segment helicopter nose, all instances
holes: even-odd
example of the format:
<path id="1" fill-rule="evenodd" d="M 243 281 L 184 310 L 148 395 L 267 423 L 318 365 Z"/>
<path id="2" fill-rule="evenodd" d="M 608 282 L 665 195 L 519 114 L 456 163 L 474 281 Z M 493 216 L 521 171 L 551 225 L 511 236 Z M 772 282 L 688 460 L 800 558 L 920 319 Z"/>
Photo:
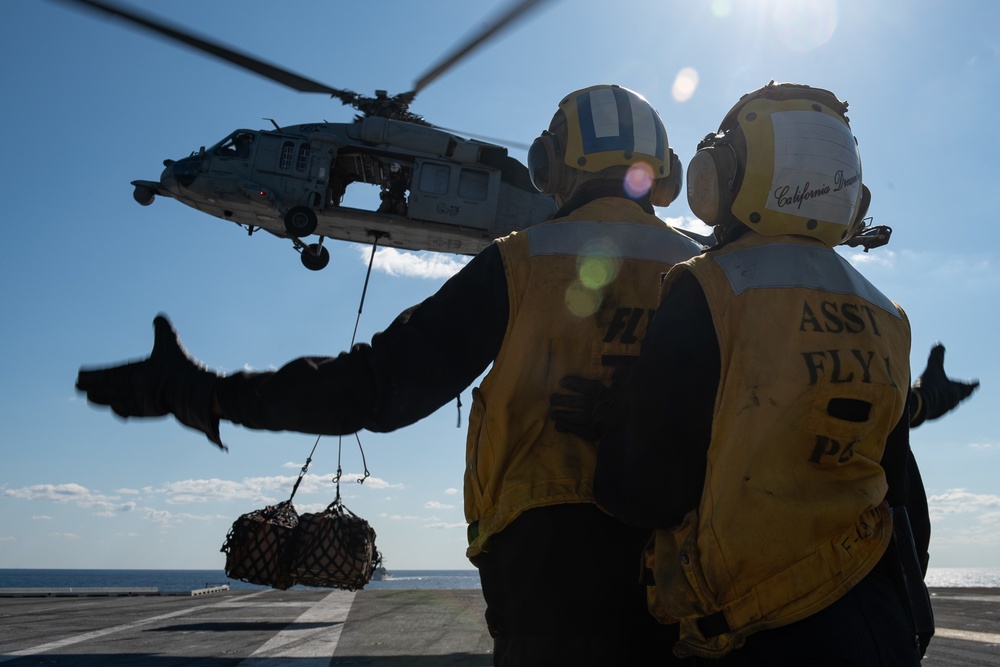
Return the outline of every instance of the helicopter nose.
<path id="1" fill-rule="evenodd" d="M 168 159 L 163 162 L 165 168 L 161 175 L 161 182 L 165 183 L 170 182 L 174 182 L 181 186 L 190 186 L 198 175 L 200 171 L 200 159 L 197 157 L 189 157 L 176 161 Z"/>

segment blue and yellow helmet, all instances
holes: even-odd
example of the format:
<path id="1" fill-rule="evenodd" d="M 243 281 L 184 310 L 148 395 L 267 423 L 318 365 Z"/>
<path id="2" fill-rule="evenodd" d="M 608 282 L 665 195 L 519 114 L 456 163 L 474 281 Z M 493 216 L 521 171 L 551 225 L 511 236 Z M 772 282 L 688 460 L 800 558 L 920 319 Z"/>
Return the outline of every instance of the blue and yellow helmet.
<path id="1" fill-rule="evenodd" d="M 572 181 L 570 170 L 596 174 L 618 167 L 625 168 L 614 171 L 613 178 L 621 178 L 629 167 L 640 166 L 648 173 L 653 185 L 649 195 L 654 205 L 667 206 L 678 194 L 682 178 L 682 166 L 669 145 L 666 130 L 658 113 L 643 97 L 628 89 L 615 85 L 597 85 L 573 92 L 562 100 L 548 130 L 535 140 L 528 152 L 528 166 L 532 181 L 538 190 L 545 194 L 564 194 Z"/>

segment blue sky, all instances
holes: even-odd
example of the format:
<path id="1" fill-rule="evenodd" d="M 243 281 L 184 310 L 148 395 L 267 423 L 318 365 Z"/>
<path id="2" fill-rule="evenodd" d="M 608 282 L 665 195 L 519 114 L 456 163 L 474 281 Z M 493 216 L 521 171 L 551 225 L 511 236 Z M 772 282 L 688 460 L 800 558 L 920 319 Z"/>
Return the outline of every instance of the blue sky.
<path id="1" fill-rule="evenodd" d="M 249 237 L 237 227 L 162 198 L 146 209 L 132 201 L 130 180 L 158 178 L 163 158 L 180 158 L 241 128 L 320 121 L 349 122 L 353 111 L 321 96 L 300 94 L 112 22 L 47 0 L 8 0 L 0 4 L 0 116 L 5 155 L 0 164 L 0 314 L 0 356 L 0 567 L 133 568 L 222 568 L 219 548 L 236 516 L 287 497 L 314 437 L 222 426 L 230 453 L 221 454 L 201 436 L 166 420 L 122 422 L 78 397 L 72 386 L 79 366 L 143 357 L 151 347 L 153 315 L 166 312 L 190 351 L 210 367 L 226 371 L 276 367 L 302 354 L 335 354 L 349 347 L 370 248 L 333 241 L 331 266 L 316 274 L 303 269 L 289 242 L 262 234 Z M 617 83 L 642 93 L 664 117 L 671 144 L 685 164 L 739 96 L 774 79 L 824 87 L 849 101 L 876 223 L 894 227 L 891 245 L 871 252 L 843 251 L 872 281 L 907 310 L 913 327 L 912 371 L 919 374 L 934 341 L 945 342 L 950 375 L 980 378 L 983 387 L 953 415 L 912 432 L 934 517 L 932 567 L 1000 566 L 1000 432 L 995 422 L 1000 371 L 995 345 L 1000 230 L 991 196 L 997 159 L 995 110 L 1000 102 L 1000 3 L 884 0 L 555 1 L 486 46 L 423 91 L 413 107 L 436 125 L 525 144 L 544 129 L 563 94 L 595 83 Z M 370 94 L 377 88 L 401 92 L 450 48 L 506 5 L 496 0 L 367 3 L 149 0 L 138 6 L 336 87 Z M 345 503 L 373 524 L 389 568 L 465 568 L 462 493 L 465 436 L 452 403 L 418 424 L 391 434 L 360 434 L 371 476 L 363 485 L 352 480 L 363 468 L 354 438 L 344 438 Z M 451 255 L 380 253 L 358 331 L 359 341 L 384 328 L 398 312 L 430 294 L 467 259 Z M 319 510 L 333 499 L 338 439 L 324 437 L 295 500 L 299 512 Z M 702 232 L 682 197 L 659 215 Z M 462 426 L 472 399 L 463 392 Z"/>

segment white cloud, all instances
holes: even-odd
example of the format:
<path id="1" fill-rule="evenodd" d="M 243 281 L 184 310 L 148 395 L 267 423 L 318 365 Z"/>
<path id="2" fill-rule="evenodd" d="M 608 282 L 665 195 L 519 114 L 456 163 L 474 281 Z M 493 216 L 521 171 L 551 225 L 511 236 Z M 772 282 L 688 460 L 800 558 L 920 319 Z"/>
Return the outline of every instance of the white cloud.
<path id="1" fill-rule="evenodd" d="M 713 232 L 713 228 L 702 221 L 698 218 L 693 216 L 658 216 L 667 224 L 675 228 L 683 229 L 705 235 L 709 234 Z"/>
<path id="2" fill-rule="evenodd" d="M 216 478 L 179 480 L 156 487 L 144 487 L 141 492 L 125 489 L 119 491 L 130 495 L 142 493 L 143 504 L 93 491 L 79 484 L 42 484 L 14 489 L 3 489 L 3 497 L 17 500 L 74 505 L 91 510 L 96 517 L 111 518 L 133 512 L 139 513 L 145 520 L 166 529 L 182 523 L 224 520 L 232 521 L 232 515 L 179 512 L 162 506 L 201 505 L 209 504 L 215 509 L 228 502 L 235 502 L 260 508 L 287 500 L 298 475 L 277 475 L 264 477 L 250 477 L 239 481 Z M 296 495 L 296 508 L 300 513 L 324 511 L 335 494 L 335 486 L 331 483 L 332 473 L 304 475 Z M 367 487 L 376 490 L 401 489 L 405 486 L 374 477 L 367 477 L 362 485 L 355 482 L 364 476 L 355 472 L 342 475 L 342 481 L 356 497 Z M 33 514 L 32 519 L 38 521 L 53 520 L 49 514 Z M 414 520 L 420 517 L 394 516 L 398 520 Z M 70 534 L 52 533 L 64 539 L 73 539 Z"/>
<path id="3" fill-rule="evenodd" d="M 459 489 L 452 487 L 444 490 L 444 494 L 447 495 L 455 495 L 459 493 Z"/>
<path id="4" fill-rule="evenodd" d="M 341 483 L 356 483 L 363 479 L 364 480 L 359 486 L 382 490 L 385 489 L 395 489 L 400 490 L 405 489 L 405 485 L 401 483 L 391 483 L 381 478 L 368 476 L 366 479 L 363 475 L 356 473 L 346 473 L 341 478 Z M 332 475 L 320 476 L 329 483 L 329 479 Z"/>
<path id="5" fill-rule="evenodd" d="M 171 482 L 148 492 L 166 495 L 168 504 L 181 504 L 235 501 L 235 500 L 271 504 L 288 498 L 299 475 L 276 475 L 245 478 L 241 481 L 217 479 L 194 479 Z M 320 493 L 333 494 L 335 488 L 331 481 L 333 473 L 320 474 L 306 474 L 299 485 L 296 496 Z M 403 484 L 395 483 L 376 477 L 365 477 L 358 473 L 344 473 L 341 478 L 341 484 L 351 484 L 359 487 L 383 490 L 404 488 Z M 363 479 L 363 484 L 355 484 Z"/>
<path id="6" fill-rule="evenodd" d="M 986 442 L 984 443 L 971 443 L 967 445 L 970 449 L 981 450 L 988 450 L 996 448 L 999 446 L 997 442 Z"/>
<path id="7" fill-rule="evenodd" d="M 15 542 L 17 541 L 15 537 L 11 536 L 0 536 L 0 542 Z"/>
<path id="8" fill-rule="evenodd" d="M 858 269 L 867 266 L 877 266 L 881 268 L 890 269 L 894 267 L 897 254 L 893 251 L 885 248 L 880 248 L 867 252 L 857 249 L 849 251 L 844 254 L 845 259 Z"/>
<path id="9" fill-rule="evenodd" d="M 128 502 L 117 506 L 111 507 L 107 507 L 95 513 L 96 516 L 105 517 L 112 517 L 123 512 L 129 512 L 135 510 L 137 506 L 135 502 Z"/>
<path id="10" fill-rule="evenodd" d="M 438 501 L 427 501 L 424 506 L 427 509 L 432 509 L 436 510 L 445 509 L 453 509 L 453 505 L 444 504 Z"/>
<path id="11" fill-rule="evenodd" d="M 132 510 L 136 505 L 132 502 L 121 502 L 120 496 L 111 496 L 92 491 L 81 485 L 73 483 L 65 484 L 42 484 L 16 489 L 4 489 L 4 496 L 29 501 L 45 501 L 59 503 L 73 503 L 81 507 L 98 510 L 102 514 Z"/>
<path id="12" fill-rule="evenodd" d="M 49 533 L 51 538 L 64 540 L 75 541 L 81 539 L 80 536 L 74 533 L 70 533 L 66 532 L 62 533 L 58 532 Z"/>
<path id="13" fill-rule="evenodd" d="M 454 529 L 459 528 L 466 529 L 468 524 L 464 522 L 450 523 L 439 522 L 437 523 L 426 524 L 426 528 L 439 529 Z"/>
<path id="14" fill-rule="evenodd" d="M 321 513 L 326 510 L 330 503 L 325 502 L 319 503 L 303 503 L 295 502 L 294 504 L 297 512 L 300 516 L 309 513 Z"/>
<path id="15" fill-rule="evenodd" d="M 468 263 L 471 258 L 462 256 L 429 252 L 418 253 L 401 251 L 394 248 L 381 248 L 376 253 L 373 264 L 373 268 L 393 276 L 432 279 L 448 278 L 456 273 Z M 367 265 L 370 260 L 371 250 L 363 246 L 358 248 L 359 257 Z"/>
<path id="16" fill-rule="evenodd" d="M 16 489 L 5 489 L 4 496 L 27 500 L 46 500 L 56 502 L 69 502 L 87 497 L 90 493 L 85 487 L 77 484 L 44 484 Z"/>
<path id="17" fill-rule="evenodd" d="M 145 518 L 151 522 L 163 525 L 169 525 L 171 521 L 172 513 L 165 510 L 156 510 L 148 508 L 145 511 Z"/>
<path id="18" fill-rule="evenodd" d="M 150 508 L 145 508 L 145 519 L 155 524 L 168 527 L 187 521 L 215 521 L 232 518 L 218 514 L 200 515 L 188 513 L 176 513 L 165 510 L 158 510 Z"/>
<path id="19" fill-rule="evenodd" d="M 995 522 L 997 513 L 1000 512 L 1000 496 L 989 494 L 972 494 L 963 488 L 949 490 L 942 494 L 933 495 L 928 498 L 928 503 L 932 521 L 938 521 L 943 520 L 947 517 L 962 514 L 978 514 L 981 522 L 985 519 L 989 522 Z"/>
<path id="20" fill-rule="evenodd" d="M 288 475 L 268 478 L 248 478 L 241 481 L 214 479 L 191 479 L 168 483 L 155 490 L 156 493 L 165 495 L 167 504 L 185 504 L 240 500 L 246 500 L 266 504 L 276 502 L 276 497 L 272 492 L 281 486 L 290 490 L 294 479 Z"/>

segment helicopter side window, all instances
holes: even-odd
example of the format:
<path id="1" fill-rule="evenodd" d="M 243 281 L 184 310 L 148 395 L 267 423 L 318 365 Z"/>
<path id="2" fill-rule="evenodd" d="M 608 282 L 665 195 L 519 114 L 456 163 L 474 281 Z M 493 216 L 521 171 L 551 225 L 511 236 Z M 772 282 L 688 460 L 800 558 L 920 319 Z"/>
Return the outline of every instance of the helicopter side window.
<path id="1" fill-rule="evenodd" d="M 469 169 L 462 169 L 459 180 L 458 192 L 459 196 L 466 199 L 483 200 L 487 198 L 489 178 L 488 173 L 482 171 Z"/>
<path id="2" fill-rule="evenodd" d="M 297 159 L 296 167 L 297 171 L 303 172 L 307 170 L 309 162 L 310 152 L 310 148 L 308 144 L 302 144 L 299 149 Z"/>
<path id="3" fill-rule="evenodd" d="M 283 144 L 279 160 L 279 169 L 283 171 L 288 171 L 291 169 L 294 146 L 293 142 L 287 141 Z"/>
<path id="4" fill-rule="evenodd" d="M 449 166 L 426 163 L 421 168 L 420 182 L 419 185 L 421 191 L 432 194 L 437 194 L 442 195 L 447 194 L 448 190 L 449 176 L 450 171 Z"/>

